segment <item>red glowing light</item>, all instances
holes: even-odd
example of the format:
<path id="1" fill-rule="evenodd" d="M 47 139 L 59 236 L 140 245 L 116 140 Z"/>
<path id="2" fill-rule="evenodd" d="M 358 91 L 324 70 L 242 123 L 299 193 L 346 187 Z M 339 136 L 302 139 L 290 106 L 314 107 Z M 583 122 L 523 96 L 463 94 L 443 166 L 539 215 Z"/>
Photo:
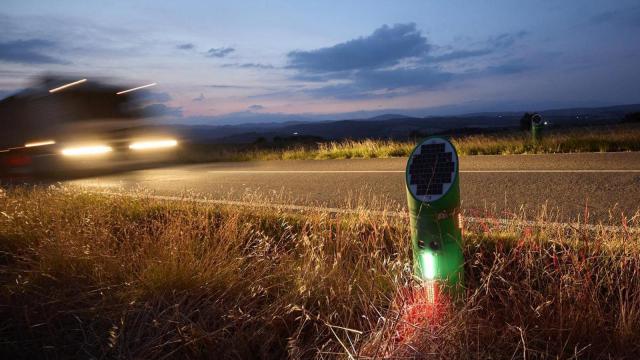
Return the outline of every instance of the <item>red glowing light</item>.
<path id="1" fill-rule="evenodd" d="M 421 286 L 403 289 L 400 293 L 397 300 L 400 318 L 396 327 L 395 336 L 395 343 L 401 343 L 410 342 L 419 331 L 432 327 L 437 327 L 446 311 L 448 302 L 446 297 L 442 293 L 439 285 L 437 281 L 426 281 Z"/>

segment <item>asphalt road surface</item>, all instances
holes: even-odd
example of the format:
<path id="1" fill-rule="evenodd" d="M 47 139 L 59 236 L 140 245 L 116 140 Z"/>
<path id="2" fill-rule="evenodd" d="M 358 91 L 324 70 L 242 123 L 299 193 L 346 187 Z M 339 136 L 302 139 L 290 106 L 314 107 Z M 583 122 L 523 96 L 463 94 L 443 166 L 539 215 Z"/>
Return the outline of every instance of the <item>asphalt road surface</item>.
<path id="1" fill-rule="evenodd" d="M 352 208 L 363 207 L 374 210 L 404 210 L 406 201 L 404 174 L 406 158 L 385 159 L 274 161 L 196 164 L 133 171 L 68 181 L 64 184 L 111 192 L 143 192 L 164 195 L 239 201 L 254 203 L 286 204 L 338 208 Z M 589 222 L 603 221 L 612 224 L 619 224 L 623 216 L 631 217 L 640 210 L 640 152 L 621 153 L 561 154 L 497 156 L 469 156 L 460 158 L 462 205 L 465 213 L 474 216 L 488 216 L 505 217 L 515 213 L 534 220 L 543 211 L 554 221 L 584 221 L 586 215 Z"/>

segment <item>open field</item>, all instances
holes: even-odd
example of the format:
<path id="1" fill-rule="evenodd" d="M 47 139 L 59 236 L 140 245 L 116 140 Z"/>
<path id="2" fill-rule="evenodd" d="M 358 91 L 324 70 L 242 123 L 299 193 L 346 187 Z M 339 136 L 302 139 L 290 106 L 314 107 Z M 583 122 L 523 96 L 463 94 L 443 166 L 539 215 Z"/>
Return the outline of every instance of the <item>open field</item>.
<path id="1" fill-rule="evenodd" d="M 640 249 L 638 235 L 601 231 L 497 228 L 490 222 L 465 229 L 466 293 L 458 302 L 441 304 L 431 312 L 411 276 L 408 231 L 405 219 L 372 216 L 364 210 L 357 215 L 287 214 L 270 209 L 252 209 L 122 197 L 114 198 L 64 189 L 16 189 L 0 192 L 0 353 L 6 358 L 122 357 L 127 358 L 327 358 L 372 357 L 465 359 L 470 358 L 637 358 L 640 354 Z M 629 227 L 640 226 L 640 213 L 626 222 Z"/>
<path id="2" fill-rule="evenodd" d="M 529 132 L 513 132 L 484 135 L 453 136 L 452 141 L 456 146 L 460 155 L 489 155 L 512 154 L 553 153 L 633 151 L 640 151 L 640 126 L 631 124 L 604 126 L 585 128 L 548 130 L 540 142 L 532 143 Z M 415 141 L 376 140 L 368 139 L 366 140 L 348 140 L 333 142 L 322 142 L 313 144 L 270 147 L 266 145 L 238 146 L 227 145 L 223 146 L 190 148 L 185 150 L 181 158 L 188 161 L 235 161 L 268 160 L 337 159 L 360 158 L 383 158 L 408 156 L 415 145 Z"/>

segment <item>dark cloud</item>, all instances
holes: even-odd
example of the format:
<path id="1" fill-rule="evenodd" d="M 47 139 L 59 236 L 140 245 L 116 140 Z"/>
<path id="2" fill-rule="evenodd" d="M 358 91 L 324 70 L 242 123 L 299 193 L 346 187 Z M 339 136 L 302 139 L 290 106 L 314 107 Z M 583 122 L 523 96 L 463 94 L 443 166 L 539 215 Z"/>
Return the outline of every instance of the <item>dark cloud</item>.
<path id="1" fill-rule="evenodd" d="M 181 117 L 182 117 L 182 107 L 171 107 L 164 104 L 157 103 L 159 104 L 152 104 L 147 106 L 143 108 L 143 112 L 147 113 L 153 116 Z"/>
<path id="2" fill-rule="evenodd" d="M 261 105 L 255 104 L 256 105 L 252 105 L 247 108 L 250 111 L 259 111 L 264 109 L 265 107 Z"/>
<path id="3" fill-rule="evenodd" d="M 230 47 L 222 47 L 218 48 L 210 48 L 206 54 L 207 57 L 222 58 L 226 56 L 235 51 L 235 49 Z"/>
<path id="4" fill-rule="evenodd" d="M 56 43 L 48 40 L 40 39 L 30 39 L 28 40 L 19 40 L 4 42 L 0 42 L 0 61 L 28 64 L 68 64 L 69 62 L 47 55 L 42 51 L 46 51 L 56 47 Z"/>
<path id="5" fill-rule="evenodd" d="M 434 54 L 435 50 L 414 24 L 399 24 L 391 27 L 385 25 L 374 31 L 371 35 L 352 40 L 329 47 L 306 51 L 295 51 L 288 54 L 289 63 L 287 68 L 296 70 L 290 78 L 300 81 L 322 83 L 327 83 L 326 86 L 307 88 L 304 92 L 313 96 L 353 99 L 401 96 L 413 91 L 429 90 L 445 86 L 450 82 L 476 75 L 496 75 L 517 73 L 529 69 L 521 61 L 514 61 L 470 71 L 457 71 L 444 70 L 439 64 L 504 52 L 528 33 L 523 31 L 496 35 L 481 43 L 477 44 L 478 48 L 449 50 L 449 52 Z"/>
<path id="6" fill-rule="evenodd" d="M 295 51 L 288 54 L 289 63 L 288 68 L 297 70 L 291 77 L 297 80 L 313 82 L 341 81 L 339 83 L 305 90 L 306 93 L 316 96 L 350 99 L 370 97 L 391 97 L 407 91 L 400 89 L 430 89 L 444 84 L 453 79 L 454 75 L 424 62 L 431 48 L 425 36 L 412 24 L 398 24 L 391 27 L 386 25 L 379 28 L 370 35 L 325 48 L 308 51 Z M 406 63 L 418 60 L 418 64 L 410 65 Z"/>
<path id="7" fill-rule="evenodd" d="M 226 64 L 223 64 L 222 67 L 229 68 L 233 67 L 236 68 L 243 68 L 248 69 L 246 68 L 267 69 L 273 69 L 274 67 L 273 65 L 256 63 L 230 63 Z"/>
<path id="8" fill-rule="evenodd" d="M 195 102 L 200 102 L 205 100 L 206 99 L 203 94 L 202 92 L 199 96 L 191 100 Z"/>
<path id="9" fill-rule="evenodd" d="M 400 60 L 411 57 L 418 57 L 423 55 L 431 49 L 426 39 L 416 27 L 414 23 L 408 24 L 397 24 L 392 27 L 385 25 L 374 31 L 371 35 L 352 40 L 329 47 L 308 51 L 293 51 L 288 53 L 289 67 L 295 69 L 306 72 L 333 72 L 349 70 L 356 70 L 366 68 L 375 68 L 397 64 Z"/>
<path id="10" fill-rule="evenodd" d="M 184 50 L 191 50 L 195 48 L 195 45 L 191 43 L 183 43 L 185 44 L 180 44 L 176 46 L 177 49 Z"/>

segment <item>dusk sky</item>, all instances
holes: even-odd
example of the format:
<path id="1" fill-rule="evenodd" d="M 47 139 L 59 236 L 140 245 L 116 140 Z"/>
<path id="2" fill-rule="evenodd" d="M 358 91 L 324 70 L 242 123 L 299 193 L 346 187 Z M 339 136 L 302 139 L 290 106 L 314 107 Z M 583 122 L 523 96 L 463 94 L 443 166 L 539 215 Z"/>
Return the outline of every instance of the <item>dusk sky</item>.
<path id="1" fill-rule="evenodd" d="M 214 123 L 223 116 L 258 114 L 323 114 L 334 118 L 358 111 L 381 112 L 397 111 L 419 115 L 479 111 L 502 111 L 640 103 L 640 4 L 637 0 L 595 1 L 370 1 L 51 1 L 3 0 L 0 17 L 0 98 L 28 86 L 34 77 L 47 73 L 61 73 L 80 78 L 108 77 L 134 84 L 157 82 L 153 96 L 167 116 L 186 122 L 196 120 Z"/>

